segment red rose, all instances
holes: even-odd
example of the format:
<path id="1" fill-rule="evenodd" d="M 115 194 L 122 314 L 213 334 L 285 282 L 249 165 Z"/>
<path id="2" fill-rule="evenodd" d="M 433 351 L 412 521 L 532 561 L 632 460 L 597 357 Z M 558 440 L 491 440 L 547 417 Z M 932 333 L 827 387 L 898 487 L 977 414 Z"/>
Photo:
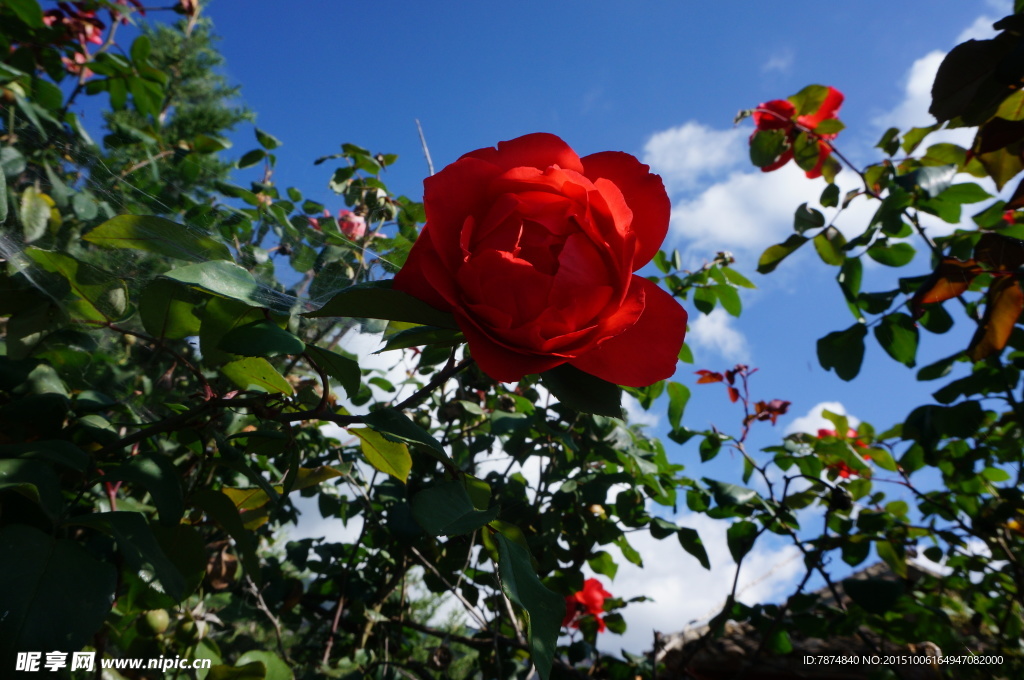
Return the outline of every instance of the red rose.
<path id="1" fill-rule="evenodd" d="M 424 204 L 427 221 L 402 270 L 395 276 L 394 287 L 454 315 L 481 370 L 501 382 L 512 382 L 566 363 L 615 384 L 642 387 L 672 376 L 684 337 L 687 315 L 673 297 L 648 280 L 632 274 L 653 259 L 667 232 L 671 206 L 661 179 L 631 155 L 618 152 L 597 153 L 582 159 L 558 137 L 540 132 L 469 153 L 424 182 Z"/>
<path id="2" fill-rule="evenodd" d="M 775 100 L 759 104 L 752 114 L 756 129 L 751 138 L 759 131 L 782 130 L 786 133 L 786 143 L 783 152 L 771 163 L 761 168 L 765 172 L 776 170 L 793 158 L 793 144 L 799 132 L 803 130 L 814 131 L 823 120 L 837 118 L 838 111 L 844 99 L 844 95 L 839 90 L 828 86 L 826 95 L 822 103 L 814 113 L 795 117 L 796 108 L 789 100 Z M 830 140 L 836 138 L 836 133 L 830 134 L 816 134 L 818 147 L 818 160 L 814 168 L 805 172 L 808 178 L 820 178 L 823 164 L 832 151 L 830 145 L 821 140 Z"/>
<path id="3" fill-rule="evenodd" d="M 561 625 L 568 627 L 579 628 L 579 620 L 581 616 L 588 614 L 595 617 L 598 625 L 598 632 L 603 632 L 607 629 L 601 615 L 604 611 L 604 602 L 606 598 L 612 597 L 612 594 L 606 591 L 597 579 L 585 579 L 583 590 L 566 597 L 566 614 Z"/>

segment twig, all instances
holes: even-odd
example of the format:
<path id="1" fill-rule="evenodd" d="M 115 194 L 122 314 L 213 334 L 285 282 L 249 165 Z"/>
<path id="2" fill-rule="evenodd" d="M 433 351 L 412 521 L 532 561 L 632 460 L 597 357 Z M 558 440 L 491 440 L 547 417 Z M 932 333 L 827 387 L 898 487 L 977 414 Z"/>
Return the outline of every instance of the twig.
<path id="1" fill-rule="evenodd" d="M 415 119 L 416 124 L 424 155 L 428 166 L 429 174 L 432 177 L 435 173 L 434 168 L 427 143 L 419 119 Z"/>

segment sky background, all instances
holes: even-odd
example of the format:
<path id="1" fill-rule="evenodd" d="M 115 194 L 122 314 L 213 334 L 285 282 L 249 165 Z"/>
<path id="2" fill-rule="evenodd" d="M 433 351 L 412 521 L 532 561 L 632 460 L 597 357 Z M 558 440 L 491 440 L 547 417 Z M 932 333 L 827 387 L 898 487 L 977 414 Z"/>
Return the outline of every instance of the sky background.
<path id="1" fill-rule="evenodd" d="M 394 192 L 419 199 L 427 170 L 414 120 L 420 119 L 437 170 L 472 150 L 535 131 L 560 135 L 581 155 L 614 149 L 634 154 L 663 176 L 675 207 L 666 249 L 679 248 L 688 267 L 698 267 L 720 250 L 728 250 L 759 289 L 743 292 L 744 312 L 737 320 L 719 311 L 705 318 L 688 304 L 694 365 L 681 364 L 675 378 L 693 391 L 683 424 L 695 429 L 739 430 L 742 411 L 728 402 L 721 385 L 696 386 L 696 369 L 725 370 L 740 361 L 760 368 L 752 381 L 754 398 L 791 400 L 791 412 L 774 427 L 758 423 L 749 450 L 775 444 L 788 431 L 817 431 L 822 403 L 886 430 L 939 386 L 914 381 L 914 372 L 888 359 L 871 336 L 861 375 L 849 384 L 820 368 L 815 355 L 816 338 L 854 323 L 834 281 L 836 270 L 823 264 L 809 245 L 767 277 L 753 273 L 759 253 L 791 232 L 793 210 L 803 201 L 814 203 L 825 185 L 790 166 L 767 175 L 750 166 L 745 145 L 751 123 L 731 124 L 737 111 L 792 94 L 811 82 L 834 86 L 847 96 L 839 115 L 847 126 L 835 144 L 860 166 L 882 158 L 872 147 L 887 127 L 927 126 L 930 83 L 943 54 L 966 37 L 990 37 L 992 22 L 1011 11 L 1008 1 L 963 0 L 755 3 L 701 3 L 688 1 L 515 3 L 459 2 L 303 2 L 288 6 L 268 0 L 216 0 L 205 10 L 215 23 L 230 82 L 242 85 L 242 99 L 257 115 L 257 126 L 279 137 L 277 185 L 297 187 L 334 211 L 345 206 L 326 186 L 334 167 L 312 163 L 348 141 L 401 159 L 383 178 Z M 669 633 L 716 612 L 728 591 L 733 570 L 724 539 L 725 524 L 683 512 L 675 519 L 700 530 L 714 567 L 707 573 L 673 541 L 635 540 L 647 563 L 643 571 L 624 564 L 609 589 L 618 596 L 653 595 L 657 601 L 627 608 L 628 634 L 601 636 L 602 649 L 648 650 L 653 629 Z M 752 602 L 784 598 L 803 570 L 795 547 L 760 543 L 747 561 L 742 599 Z M 711 466 L 700 466 L 695 442 L 681 447 L 665 440 L 671 460 L 688 465 L 687 474 L 739 482 L 741 459 L 724 452 Z M 967 346 L 968 330 L 958 327 L 942 338 L 922 333 L 919 366 Z M 848 236 L 861 232 L 874 209 L 865 200 L 836 221 Z M 864 290 L 895 288 L 893 270 L 867 265 Z M 232 138 L 238 156 L 256 146 L 252 126 L 242 126 Z M 646 415 L 630 409 L 657 434 L 665 433 L 664 405 Z M 334 520 L 303 529 L 314 535 L 339 531 Z M 235 173 L 240 184 L 259 178 L 259 167 Z M 838 180 L 845 190 L 857 185 L 848 169 Z M 950 231 L 932 220 L 933 235 Z"/>

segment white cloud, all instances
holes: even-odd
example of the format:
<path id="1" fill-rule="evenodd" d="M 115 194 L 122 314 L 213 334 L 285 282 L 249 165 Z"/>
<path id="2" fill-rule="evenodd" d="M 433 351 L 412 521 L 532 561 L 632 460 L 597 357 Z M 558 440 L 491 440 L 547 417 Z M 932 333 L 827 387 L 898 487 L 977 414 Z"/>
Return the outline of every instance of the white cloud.
<path id="1" fill-rule="evenodd" d="M 628 423 L 632 425 L 641 425 L 653 428 L 657 426 L 660 420 L 659 415 L 643 409 L 638 400 L 630 395 L 624 393 L 623 396 L 622 406 L 626 414 Z"/>
<path id="2" fill-rule="evenodd" d="M 694 198 L 681 201 L 673 207 L 671 229 L 675 236 L 688 242 L 691 254 L 701 253 L 705 256 L 721 250 L 729 250 L 739 255 L 759 255 L 765 247 L 783 239 L 792 232 L 794 209 L 802 203 L 817 196 L 824 187 L 824 179 L 809 180 L 795 164 L 791 163 L 771 173 L 751 172 L 735 172 Z"/>
<path id="3" fill-rule="evenodd" d="M 762 72 L 766 73 L 774 71 L 781 73 L 788 73 L 794 62 L 794 51 L 790 48 L 782 48 L 765 61 L 761 68 Z"/>
<path id="4" fill-rule="evenodd" d="M 657 173 L 661 175 L 670 191 L 675 191 L 692 188 L 702 180 L 707 180 L 737 166 L 746 158 L 745 141 L 748 133 L 738 128 L 717 130 L 694 121 L 689 121 L 681 125 L 653 134 L 645 144 L 643 160 Z"/>
<path id="5" fill-rule="evenodd" d="M 696 529 L 704 543 L 712 569 L 707 571 L 671 537 L 658 541 L 646 533 L 630 535 L 630 542 L 643 556 L 645 566 L 641 568 L 621 560 L 615 580 L 610 585 L 605 577 L 596 577 L 617 597 L 628 598 L 645 595 L 654 601 L 628 605 L 623 611 L 628 627 L 626 634 L 620 637 L 610 634 L 600 636 L 598 643 L 601 648 L 616 652 L 621 648 L 636 654 L 651 650 L 654 630 L 666 634 L 680 631 L 694 621 L 704 621 L 719 611 L 730 591 L 735 567 L 727 546 L 725 533 L 730 523 L 690 513 L 681 518 L 678 524 Z M 739 586 L 739 600 L 749 604 L 778 601 L 787 596 L 802 568 L 801 554 L 795 546 L 771 543 L 761 540 L 745 559 Z"/>
<path id="6" fill-rule="evenodd" d="M 816 434 L 819 429 L 834 429 L 834 425 L 823 416 L 822 412 L 826 410 L 835 414 L 847 416 L 850 427 L 855 428 L 861 423 L 858 418 L 849 415 L 844 405 L 839 402 L 821 402 L 812 407 L 805 415 L 795 419 L 788 425 L 785 431 L 787 435 L 799 432 L 811 434 Z"/>
<path id="7" fill-rule="evenodd" d="M 700 315 L 688 325 L 687 341 L 694 350 L 699 353 L 707 352 L 730 361 L 743 362 L 749 361 L 750 355 L 748 343 L 746 337 L 733 326 L 734 318 L 720 308 L 716 308 L 708 315 Z"/>

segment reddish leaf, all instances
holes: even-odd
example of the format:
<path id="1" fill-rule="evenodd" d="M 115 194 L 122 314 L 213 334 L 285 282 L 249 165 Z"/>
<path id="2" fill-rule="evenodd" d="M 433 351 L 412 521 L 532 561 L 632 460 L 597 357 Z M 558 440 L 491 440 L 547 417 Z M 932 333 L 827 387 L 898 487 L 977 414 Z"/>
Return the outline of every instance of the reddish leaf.
<path id="1" fill-rule="evenodd" d="M 973 147 L 974 154 L 979 155 L 1002 149 L 1024 138 L 1024 121 L 1010 121 L 999 118 L 994 118 L 978 129 Z"/>
<path id="2" fill-rule="evenodd" d="M 1024 241 L 994 233 L 986 233 L 981 236 L 974 250 L 974 256 L 976 260 L 987 265 L 994 270 L 1004 272 L 1011 272 L 1024 265 Z"/>
<path id="3" fill-rule="evenodd" d="M 705 384 L 721 382 L 725 379 L 724 378 L 721 373 L 714 372 L 704 369 L 695 372 L 702 377 L 697 382 L 700 384 Z"/>
<path id="4" fill-rule="evenodd" d="M 962 261 L 955 258 L 945 258 L 930 276 L 915 293 L 911 301 L 911 308 L 915 319 L 920 317 L 924 312 L 922 305 L 947 300 L 958 296 L 965 292 L 974 278 L 982 271 L 974 260 Z"/>
<path id="5" fill-rule="evenodd" d="M 738 400 L 739 396 L 739 392 L 732 386 L 728 386 L 728 395 L 731 402 L 734 403 Z"/>
<path id="6" fill-rule="evenodd" d="M 1004 275 L 993 281 L 988 294 L 988 301 L 984 318 L 968 349 L 969 356 L 974 361 L 978 361 L 1002 350 L 1006 345 L 1012 331 L 1024 308 L 1024 293 L 1016 279 Z"/>

